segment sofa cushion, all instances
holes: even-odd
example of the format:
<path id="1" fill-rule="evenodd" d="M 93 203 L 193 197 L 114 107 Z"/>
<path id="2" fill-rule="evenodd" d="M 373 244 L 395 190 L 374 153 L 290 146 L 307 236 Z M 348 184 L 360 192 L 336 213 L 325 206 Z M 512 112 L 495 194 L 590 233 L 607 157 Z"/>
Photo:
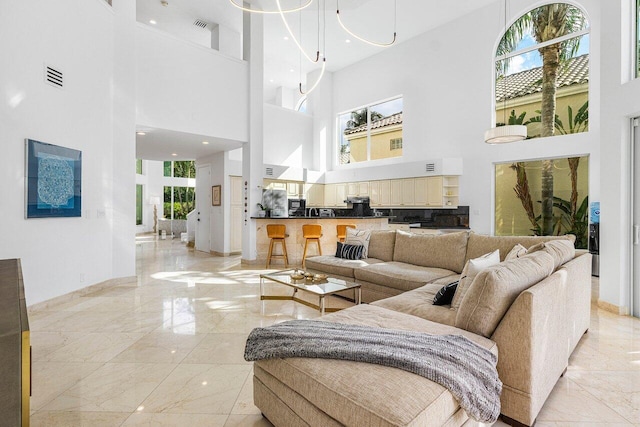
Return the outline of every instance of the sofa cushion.
<path id="1" fill-rule="evenodd" d="M 521 244 L 519 243 L 515 245 L 505 257 L 504 260 L 506 261 L 519 258 L 527 254 L 528 252 L 527 248 L 526 248 Z"/>
<path id="2" fill-rule="evenodd" d="M 255 374 L 258 378 L 265 372 L 274 377 L 329 416 L 343 425 L 361 425 L 381 427 L 446 425 L 450 418 L 459 412 L 459 405 L 451 393 L 438 384 L 420 376 L 395 368 L 365 363 L 340 360 L 297 358 L 262 360 L 254 363 Z M 413 331 L 440 335 L 445 334 L 463 335 L 475 343 L 497 354 L 497 347 L 491 340 L 451 327 L 371 305 L 361 305 L 324 316 L 323 320 L 344 323 Z M 464 423 L 464 418 L 451 424 L 458 425 Z"/>
<path id="3" fill-rule="evenodd" d="M 398 262 L 393 261 L 371 265 L 366 268 L 359 268 L 354 271 L 355 279 L 382 285 L 404 291 L 415 289 L 441 277 L 450 275 L 454 272 L 445 269 L 426 267 Z"/>
<path id="4" fill-rule="evenodd" d="M 362 257 L 364 259 L 368 258 L 368 249 L 370 241 L 371 234 L 371 230 L 366 230 L 356 229 L 348 227 L 346 230 L 346 234 L 345 243 L 351 245 L 359 245 L 363 246 L 363 250 Z"/>
<path id="5" fill-rule="evenodd" d="M 396 234 L 396 230 L 372 230 L 369 245 L 368 256 L 374 258 L 384 261 L 393 261 L 394 248 L 395 244 Z"/>
<path id="6" fill-rule="evenodd" d="M 449 305 L 438 306 L 433 304 L 433 299 L 440 289 L 440 285 L 432 284 L 432 283 L 396 296 L 373 302 L 372 304 L 384 308 L 415 316 L 445 325 L 454 325 L 456 317 L 456 312 L 450 309 Z"/>
<path id="7" fill-rule="evenodd" d="M 394 261 L 426 267 L 434 267 L 449 270 L 460 273 L 464 267 L 468 233 L 466 232 L 453 233 L 441 235 L 418 235 L 398 230 L 395 243 L 394 256 Z"/>
<path id="8" fill-rule="evenodd" d="M 569 261 L 575 257 L 575 248 L 572 242 L 565 240 L 556 240 L 552 241 L 539 243 L 529 248 L 527 253 L 533 253 L 539 251 L 543 251 L 551 255 L 554 260 L 554 270 L 558 268 L 561 265 Z"/>
<path id="9" fill-rule="evenodd" d="M 458 310 L 454 326 L 486 337 L 490 337 L 505 314 L 520 293 L 547 277 L 554 271 L 554 260 L 547 252 L 539 251 L 520 258 L 504 262 L 480 272 L 476 277 L 466 293 Z"/>
<path id="10" fill-rule="evenodd" d="M 480 257 L 473 259 L 467 261 L 461 275 L 459 286 L 458 286 L 451 304 L 452 309 L 457 310 L 459 307 L 465 294 L 478 273 L 489 267 L 500 263 L 500 257 L 499 250 L 495 250 Z"/>
<path id="11" fill-rule="evenodd" d="M 305 262 L 305 268 L 322 272 L 331 275 L 337 275 L 350 278 L 354 278 L 354 270 L 365 266 L 382 262 L 381 260 L 370 258 L 366 259 L 352 260 L 337 258 L 332 255 L 324 255 L 307 258 Z"/>
<path id="12" fill-rule="evenodd" d="M 528 248 L 538 243 L 554 240 L 568 240 L 573 243 L 575 240 L 575 235 L 553 236 L 490 236 L 472 233 L 469 234 L 466 256 L 466 260 L 475 258 L 492 251 L 496 249 L 500 249 L 501 261 L 504 261 L 507 255 L 515 245 L 519 243 L 525 247 Z"/>
<path id="13" fill-rule="evenodd" d="M 337 242 L 337 247 L 335 257 L 345 259 L 353 260 L 357 260 L 362 259 L 363 251 L 364 247 L 361 245 L 353 245 L 345 244 L 341 242 Z"/>
<path id="14" fill-rule="evenodd" d="M 459 283 L 459 281 L 455 281 L 444 286 L 437 292 L 433 299 L 433 305 L 437 305 L 439 306 L 446 305 L 450 305 Z"/>

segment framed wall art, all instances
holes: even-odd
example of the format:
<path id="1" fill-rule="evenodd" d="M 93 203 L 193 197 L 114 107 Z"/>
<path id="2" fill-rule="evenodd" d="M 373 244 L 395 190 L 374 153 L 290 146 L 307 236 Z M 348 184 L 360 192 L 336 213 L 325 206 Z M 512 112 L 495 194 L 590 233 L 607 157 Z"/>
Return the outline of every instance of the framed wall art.
<path id="1" fill-rule="evenodd" d="M 220 206 L 221 204 L 221 185 L 214 185 L 216 186 L 212 186 L 212 206 Z"/>
<path id="2" fill-rule="evenodd" d="M 72 217 L 81 217 L 82 151 L 71 149 L 26 138 L 25 143 L 26 152 L 25 157 L 25 218 Z"/>

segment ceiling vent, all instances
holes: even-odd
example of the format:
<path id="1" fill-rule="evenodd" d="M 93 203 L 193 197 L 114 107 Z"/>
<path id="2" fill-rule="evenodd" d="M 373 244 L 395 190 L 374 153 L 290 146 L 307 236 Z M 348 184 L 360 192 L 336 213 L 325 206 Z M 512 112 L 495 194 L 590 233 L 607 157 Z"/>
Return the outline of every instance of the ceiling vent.
<path id="1" fill-rule="evenodd" d="M 434 172 L 436 168 L 436 167 L 435 163 L 426 163 L 425 171 L 428 172 Z"/>
<path id="2" fill-rule="evenodd" d="M 44 79 L 46 83 L 58 88 L 63 88 L 64 86 L 63 76 L 63 72 L 58 69 L 45 64 L 44 75 Z"/>
<path id="3" fill-rule="evenodd" d="M 196 19 L 193 24 L 194 25 L 200 28 L 205 29 L 208 27 L 208 23 L 205 21 L 198 19 Z"/>
<path id="4" fill-rule="evenodd" d="M 265 170 L 265 175 L 268 176 L 272 176 L 274 175 L 274 171 L 272 167 L 266 167 Z"/>

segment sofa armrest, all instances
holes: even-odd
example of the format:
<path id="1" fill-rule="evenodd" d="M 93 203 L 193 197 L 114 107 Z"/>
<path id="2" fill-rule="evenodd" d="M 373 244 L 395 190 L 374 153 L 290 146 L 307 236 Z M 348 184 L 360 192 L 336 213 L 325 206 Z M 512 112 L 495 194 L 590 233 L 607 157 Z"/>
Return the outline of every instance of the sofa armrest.
<path id="1" fill-rule="evenodd" d="M 497 367 L 500 378 L 503 382 L 501 401 L 503 414 L 526 425 L 532 425 L 539 411 L 559 378 L 567 367 L 568 357 L 567 343 L 568 337 L 567 329 L 566 290 L 567 270 L 559 270 L 520 294 L 505 315 L 491 338 L 498 344 L 499 358 Z"/>
<path id="2" fill-rule="evenodd" d="M 559 268 L 567 271 L 567 315 L 569 340 L 568 341 L 568 354 L 571 354 L 584 334 L 590 326 L 591 302 L 591 289 L 592 255 L 587 252 L 576 257 Z"/>

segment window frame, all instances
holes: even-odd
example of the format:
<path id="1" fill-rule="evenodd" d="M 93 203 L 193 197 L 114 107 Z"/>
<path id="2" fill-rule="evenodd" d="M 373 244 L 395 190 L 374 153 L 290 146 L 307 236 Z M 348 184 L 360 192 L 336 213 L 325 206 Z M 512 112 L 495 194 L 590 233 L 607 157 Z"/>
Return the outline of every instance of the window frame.
<path id="1" fill-rule="evenodd" d="M 371 159 L 371 107 L 392 101 L 401 99 L 403 106 L 402 110 L 403 118 L 401 128 L 403 133 L 401 139 L 404 137 L 404 94 L 399 94 L 390 97 L 375 101 L 370 102 L 366 104 L 339 112 L 335 116 L 335 141 L 333 145 L 333 169 L 337 170 L 342 169 L 356 168 L 390 164 L 402 163 L 404 155 L 391 157 L 379 159 Z M 358 162 L 342 164 L 340 162 L 341 135 L 340 122 L 340 117 L 346 114 L 350 114 L 355 111 L 363 110 L 367 109 L 367 160 Z"/>
<path id="2" fill-rule="evenodd" d="M 591 58 L 592 45 L 591 36 L 591 21 L 587 13 L 583 7 L 571 1 L 563 0 L 557 1 L 548 1 L 543 4 L 539 4 L 533 7 L 528 6 L 524 13 L 519 13 L 515 18 L 511 20 L 507 26 L 501 30 L 495 44 L 493 49 L 492 74 L 492 84 L 491 113 L 492 121 L 491 126 L 495 127 L 498 122 L 497 112 L 498 106 L 504 102 L 496 102 L 496 96 L 498 77 L 498 71 L 496 65 L 499 62 L 514 58 L 550 45 L 564 42 L 571 39 L 589 36 L 589 50 L 587 54 Z M 532 11 L 541 7 L 560 3 L 565 3 L 580 10 L 586 20 L 586 28 L 542 43 L 538 43 L 499 56 L 496 54 L 499 46 L 508 29 L 516 23 L 523 16 Z M 587 100 L 591 102 L 591 81 L 588 82 Z M 509 109 L 513 108 L 508 98 L 506 105 Z M 578 133 L 590 133 L 590 126 L 587 131 Z M 563 134 L 558 133 L 552 136 L 563 136 Z M 532 70 L 534 68 L 529 68 L 520 72 Z M 591 76 L 591 68 L 588 75 Z M 505 77 L 510 75 L 505 74 Z"/>

